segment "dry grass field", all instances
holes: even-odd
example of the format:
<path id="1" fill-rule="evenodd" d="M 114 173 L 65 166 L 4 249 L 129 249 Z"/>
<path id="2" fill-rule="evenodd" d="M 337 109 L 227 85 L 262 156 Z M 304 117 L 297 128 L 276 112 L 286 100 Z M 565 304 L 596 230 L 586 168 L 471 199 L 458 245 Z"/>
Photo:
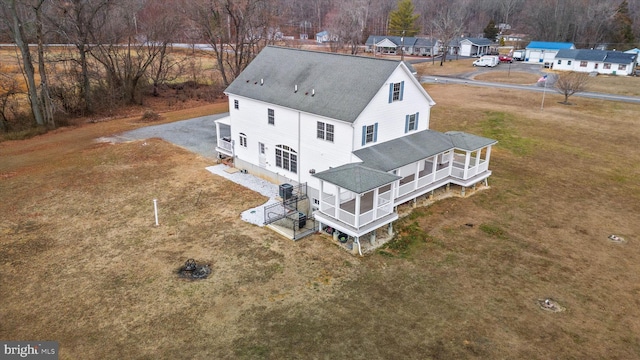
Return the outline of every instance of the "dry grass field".
<path id="1" fill-rule="evenodd" d="M 425 86 L 437 104 L 432 111 L 431 128 L 441 131 L 462 130 L 500 140 L 492 153 L 490 188 L 471 197 L 450 199 L 416 210 L 395 225 L 401 236 L 388 248 L 363 258 L 348 255 L 319 234 L 296 242 L 239 220 L 239 212 L 264 202 L 264 197 L 205 171 L 213 162 L 157 139 L 117 144 L 95 143 L 93 139 L 142 126 L 134 117 L 57 130 L 28 140 L 0 142 L 0 340 L 59 340 L 61 359 L 103 358 L 108 359 L 298 359 L 302 358 L 405 359 L 627 359 L 640 358 L 640 198 L 639 105 L 572 98 L 573 106 L 560 105 L 561 96 L 548 92 L 544 110 L 540 110 L 540 94 L 441 84 Z M 179 280 L 176 271 L 189 257 L 211 265 L 212 275 L 204 281 Z M 165 122 L 224 110 L 225 106 L 215 105 L 162 115 Z M 554 299 L 565 311 L 552 312 L 539 308 L 538 299 Z M 159 199 L 160 226 L 154 227 L 152 199 Z M 607 240 L 612 233 L 626 239 L 618 244 Z"/>

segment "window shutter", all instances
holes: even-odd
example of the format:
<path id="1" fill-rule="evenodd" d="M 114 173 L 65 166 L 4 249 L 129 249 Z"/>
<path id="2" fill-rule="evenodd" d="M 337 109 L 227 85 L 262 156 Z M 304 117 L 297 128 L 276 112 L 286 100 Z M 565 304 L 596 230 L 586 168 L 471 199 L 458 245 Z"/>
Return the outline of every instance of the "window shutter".
<path id="1" fill-rule="evenodd" d="M 375 122 L 374 127 L 373 142 L 377 142 L 377 137 L 378 123 L 376 123 Z"/>
<path id="2" fill-rule="evenodd" d="M 392 83 L 390 83 L 389 86 L 389 101 L 387 102 L 392 103 L 393 101 L 393 88 L 394 84 Z"/>
<path id="3" fill-rule="evenodd" d="M 418 111 L 415 115 L 415 129 L 418 130 L 419 113 Z"/>
<path id="4" fill-rule="evenodd" d="M 405 129 L 404 131 L 406 134 L 409 130 L 409 121 L 410 115 L 406 115 L 405 118 Z"/>
<path id="5" fill-rule="evenodd" d="M 362 131 L 362 145 L 363 147 L 366 143 L 366 130 L 367 126 L 365 126 L 367 125 L 363 126 Z"/>
<path id="6" fill-rule="evenodd" d="M 400 89 L 399 100 L 402 101 L 403 99 L 404 85 L 404 81 L 401 81 L 400 85 Z"/>

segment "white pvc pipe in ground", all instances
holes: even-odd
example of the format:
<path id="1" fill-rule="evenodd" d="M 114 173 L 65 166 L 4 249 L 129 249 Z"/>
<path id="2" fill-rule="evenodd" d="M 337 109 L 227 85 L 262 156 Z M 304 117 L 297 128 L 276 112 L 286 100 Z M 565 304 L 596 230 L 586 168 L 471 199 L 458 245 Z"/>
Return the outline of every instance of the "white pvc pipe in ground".
<path id="1" fill-rule="evenodd" d="M 155 225 L 157 226 L 159 225 L 158 216 L 157 199 L 155 199 L 153 200 L 154 204 L 154 209 L 155 221 Z"/>

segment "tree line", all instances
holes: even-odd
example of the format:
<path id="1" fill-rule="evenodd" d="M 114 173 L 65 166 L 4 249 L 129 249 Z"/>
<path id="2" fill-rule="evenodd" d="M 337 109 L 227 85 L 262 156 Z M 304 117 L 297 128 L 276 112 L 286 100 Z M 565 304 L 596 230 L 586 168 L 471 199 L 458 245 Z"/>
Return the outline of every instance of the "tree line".
<path id="1" fill-rule="evenodd" d="M 345 49 L 354 55 L 369 35 L 406 34 L 438 38 L 445 44 L 459 36 L 479 36 L 486 32 L 487 24 L 503 24 L 501 31 L 527 34 L 531 40 L 573 42 L 581 49 L 603 44 L 619 49 L 635 46 L 640 32 L 640 0 L 426 0 L 422 1 L 400 0 L 82 0 L 3 0 L 0 4 L 0 42 L 15 44 L 33 120 L 37 125 L 55 127 L 57 119 L 67 116 L 85 115 L 124 104 L 140 103 L 142 89 L 157 94 L 159 87 L 168 82 L 189 78 L 196 82 L 201 80 L 202 68 L 191 54 L 198 50 L 194 44 L 208 44 L 207 53 L 215 64 L 216 78 L 206 80 L 223 89 L 240 73 L 264 46 L 306 36 L 312 39 L 317 32 L 327 30 L 337 37 L 331 43 L 331 50 Z M 21 92 L 21 82 L 3 73 L 0 77 L 0 131 L 8 131 L 12 98 Z M 177 43 L 192 45 L 180 53 L 174 48 Z M 52 44 L 66 44 L 52 52 Z"/>

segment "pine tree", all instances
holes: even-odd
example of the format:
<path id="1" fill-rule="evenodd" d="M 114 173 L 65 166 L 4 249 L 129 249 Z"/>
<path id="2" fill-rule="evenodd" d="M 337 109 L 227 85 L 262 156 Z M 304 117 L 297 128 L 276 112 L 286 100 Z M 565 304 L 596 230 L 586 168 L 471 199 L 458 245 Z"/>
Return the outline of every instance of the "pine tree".
<path id="1" fill-rule="evenodd" d="M 493 41 L 495 39 L 499 32 L 494 20 L 493 19 L 489 21 L 488 25 L 484 28 L 483 33 L 484 31 L 484 37 Z"/>
<path id="2" fill-rule="evenodd" d="M 389 14 L 389 35 L 403 36 L 416 36 L 419 32 L 419 28 L 417 25 L 416 21 L 419 17 L 419 14 L 414 14 L 415 9 L 411 0 L 401 0 L 398 4 L 398 8 Z"/>

